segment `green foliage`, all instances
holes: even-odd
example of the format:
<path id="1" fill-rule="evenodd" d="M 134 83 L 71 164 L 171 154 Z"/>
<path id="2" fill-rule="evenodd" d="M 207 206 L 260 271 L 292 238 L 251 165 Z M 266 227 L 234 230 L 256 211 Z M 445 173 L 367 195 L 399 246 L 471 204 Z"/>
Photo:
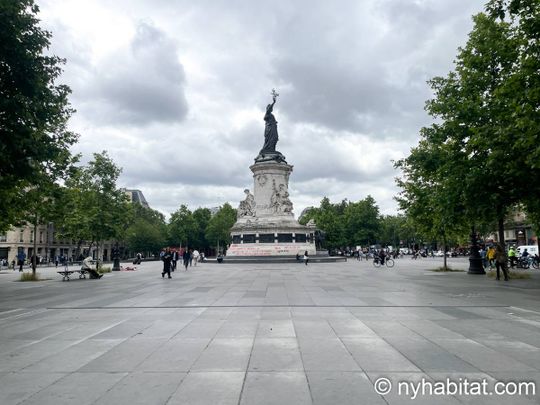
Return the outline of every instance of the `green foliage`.
<path id="1" fill-rule="evenodd" d="M 131 212 L 130 217 L 133 218 L 132 222 L 125 231 L 124 235 L 124 239 L 127 245 L 128 249 L 135 253 L 149 253 L 153 254 L 157 253 L 165 246 L 168 229 L 163 214 L 155 210 L 148 208 L 134 202 L 131 207 Z"/>
<path id="2" fill-rule="evenodd" d="M 480 13 L 474 17 L 474 28 L 465 47 L 459 50 L 455 70 L 444 77 L 437 77 L 429 82 L 436 96 L 425 105 L 427 110 L 438 122 L 421 131 L 422 139 L 417 147 L 413 148 L 410 156 L 395 165 L 403 170 L 404 178 L 397 180 L 403 191 L 398 198 L 401 207 L 422 231 L 442 239 L 463 234 L 467 224 L 478 224 L 486 228 L 498 221 L 500 238 L 503 242 L 502 222 L 510 208 L 521 202 L 533 206 L 540 192 L 537 182 L 531 180 L 538 177 L 538 159 L 533 159 L 540 146 L 538 119 L 538 84 L 532 89 L 531 83 L 539 84 L 538 23 L 540 3 L 536 1 L 492 1 L 487 7 L 488 14 Z M 503 19 L 508 14 L 513 15 L 510 22 Z"/>
<path id="3" fill-rule="evenodd" d="M 127 246 L 131 251 L 136 253 L 140 252 L 145 253 L 150 253 L 154 254 L 160 251 L 166 243 L 166 228 L 157 223 L 153 223 L 141 218 L 137 218 L 127 229 L 125 233 L 125 239 Z"/>
<path id="4" fill-rule="evenodd" d="M 127 197 L 121 190 L 117 189 L 116 182 L 121 171 L 108 156 L 105 151 L 100 154 L 94 154 L 94 159 L 85 166 L 79 167 L 71 173 L 70 177 L 66 182 L 66 187 L 63 197 L 64 217 L 63 215 L 61 234 L 66 237 L 80 241 L 90 241 L 98 243 L 102 241 L 121 238 L 132 217 Z"/>
<path id="5" fill-rule="evenodd" d="M 381 219 L 379 214 L 379 210 L 374 199 L 368 195 L 365 199 L 357 202 L 349 202 L 345 207 L 343 216 L 344 222 L 346 246 L 353 246 L 360 245 L 364 246 L 372 244 L 378 239 L 380 233 Z"/>
<path id="6" fill-rule="evenodd" d="M 55 56 L 45 56 L 44 51 L 49 47 L 51 34 L 39 27 L 37 15 L 39 10 L 32 0 L 3 1 L 0 4 L 0 126 L 1 130 L 0 145 L 0 193 L 0 231 L 4 231 L 24 218 L 28 211 L 34 210 L 29 206 L 32 198 L 28 193 L 45 182 L 50 183 L 65 176 L 67 171 L 73 160 L 68 148 L 77 141 L 77 135 L 67 130 L 67 121 L 73 112 L 68 101 L 70 90 L 67 86 L 54 84 L 62 71 L 60 66 L 65 61 Z"/>
<path id="7" fill-rule="evenodd" d="M 197 224 L 193 216 L 193 213 L 188 209 L 186 205 L 182 204 L 179 209 L 172 214 L 169 223 L 169 230 L 168 241 L 170 246 L 192 246 L 191 242 L 197 233 Z"/>
<path id="8" fill-rule="evenodd" d="M 383 220 L 380 215 L 378 207 L 373 197 L 368 195 L 366 198 L 357 202 L 351 202 L 344 200 L 336 204 L 332 204 L 328 198 L 324 197 L 318 208 L 313 208 L 302 218 L 301 223 L 305 224 L 312 219 L 316 222 L 317 228 L 325 232 L 325 238 L 324 247 L 329 249 L 349 247 L 353 248 L 359 245 L 365 246 L 382 242 L 381 237 L 381 233 Z M 396 238 L 400 239 L 402 230 L 396 231 Z M 394 239 L 389 240 L 384 240 L 384 244 L 390 242 Z"/>
<path id="9" fill-rule="evenodd" d="M 206 230 L 210 221 L 211 217 L 211 211 L 206 208 L 197 208 L 193 213 L 193 218 L 195 221 L 196 226 L 195 233 L 192 238 L 192 246 L 200 250 L 204 250 L 210 247 L 210 243 L 206 238 Z"/>
<path id="10" fill-rule="evenodd" d="M 217 247 L 219 245 L 221 249 L 231 243 L 230 231 L 236 220 L 236 211 L 230 204 L 226 203 L 210 218 L 207 226 L 205 235 L 211 246 Z"/>

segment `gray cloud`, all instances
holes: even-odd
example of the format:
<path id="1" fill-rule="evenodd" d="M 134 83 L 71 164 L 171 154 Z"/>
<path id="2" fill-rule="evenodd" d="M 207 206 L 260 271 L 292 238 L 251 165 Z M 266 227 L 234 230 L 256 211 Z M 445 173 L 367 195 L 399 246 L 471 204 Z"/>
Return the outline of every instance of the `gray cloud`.
<path id="1" fill-rule="evenodd" d="M 457 47 L 463 44 L 472 25 L 470 16 L 481 10 L 485 0 L 345 0 L 341 2 L 276 0 L 270 3 L 235 0 L 206 2 L 129 0 L 81 2 L 77 7 L 58 0 L 43 0 L 44 21 L 53 33 L 53 52 L 69 59 L 62 79 L 73 88 L 72 101 L 78 112 L 71 122 L 72 128 L 81 134 L 81 142 L 73 149 L 86 155 L 105 149 L 124 170 L 119 183 L 143 191 L 152 206 L 169 213 L 183 203 L 191 207 L 216 206 L 228 201 L 236 204 L 243 196 L 242 190 L 253 185 L 249 167 L 263 144 L 264 108 L 270 100 L 269 90 L 275 86 L 281 94 L 275 109 L 280 137 L 278 148 L 294 167 L 290 187 L 295 214 L 307 205 L 317 205 L 325 194 L 333 201 L 360 199 L 371 193 L 386 214 L 396 210 L 394 178 L 397 174 L 390 161 L 404 156 L 417 141 L 419 129 L 431 122 L 422 107 L 431 94 L 425 80 L 450 71 Z"/>

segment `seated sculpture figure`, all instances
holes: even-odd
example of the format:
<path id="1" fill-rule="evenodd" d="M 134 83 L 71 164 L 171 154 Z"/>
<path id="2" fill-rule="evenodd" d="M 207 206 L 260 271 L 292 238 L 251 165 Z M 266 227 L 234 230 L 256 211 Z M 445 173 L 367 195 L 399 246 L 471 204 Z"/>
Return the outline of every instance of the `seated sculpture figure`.
<path id="1" fill-rule="evenodd" d="M 245 200 L 241 201 L 237 211 L 237 215 L 240 219 L 240 217 L 249 216 L 255 216 L 255 200 L 253 194 L 250 193 L 249 189 L 245 189 L 244 192 L 246 196 Z"/>

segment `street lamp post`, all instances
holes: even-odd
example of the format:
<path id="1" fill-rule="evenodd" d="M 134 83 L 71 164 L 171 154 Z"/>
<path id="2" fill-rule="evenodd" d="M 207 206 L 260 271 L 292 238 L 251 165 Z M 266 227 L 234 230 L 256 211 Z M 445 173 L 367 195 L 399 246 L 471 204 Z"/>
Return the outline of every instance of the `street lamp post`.
<path id="1" fill-rule="evenodd" d="M 479 250 L 477 242 L 477 236 L 474 225 L 471 231 L 470 239 L 471 237 L 471 242 L 470 251 L 471 249 L 469 260 L 470 264 L 468 274 L 486 274 L 483 265 L 482 258 L 480 257 Z"/>

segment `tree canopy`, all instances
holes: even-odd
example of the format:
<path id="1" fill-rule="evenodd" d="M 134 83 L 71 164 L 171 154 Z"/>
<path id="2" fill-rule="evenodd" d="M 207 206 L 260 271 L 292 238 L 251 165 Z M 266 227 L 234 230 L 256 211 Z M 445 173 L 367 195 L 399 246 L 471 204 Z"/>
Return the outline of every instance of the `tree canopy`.
<path id="1" fill-rule="evenodd" d="M 0 216 L 0 231 L 4 231 L 24 218 L 30 199 L 26 195 L 28 191 L 46 182 L 54 181 L 65 176 L 67 170 L 74 161 L 68 148 L 77 141 L 77 135 L 67 129 L 67 122 L 73 112 L 68 100 L 70 90 L 68 86 L 55 83 L 62 71 L 61 66 L 65 61 L 57 56 L 49 56 L 44 53 L 50 44 L 51 33 L 41 28 L 37 17 L 39 9 L 33 0 L 17 0 L 13 1 L 1 0 L 0 5 L 0 132 Z"/>
<path id="2" fill-rule="evenodd" d="M 530 87 L 531 83 L 537 83 L 540 70 L 530 68 L 531 63 L 538 67 L 538 20 L 540 4 L 536 1 L 491 1 L 485 11 L 473 17 L 474 25 L 466 45 L 458 51 L 454 70 L 444 77 L 436 77 L 429 82 L 435 97 L 426 103 L 426 110 L 435 120 L 432 125 L 421 129 L 421 141 L 411 152 L 409 156 L 395 164 L 405 175 L 397 181 L 403 190 L 398 198 L 401 207 L 416 224 L 434 235 L 445 238 L 449 235 L 462 232 L 466 225 L 485 225 L 499 222 L 499 239 L 504 242 L 503 222 L 510 209 L 520 202 L 532 207 L 540 194 L 537 181 L 533 181 L 539 174 L 538 160 L 534 159 L 539 149 L 539 116 L 538 89 Z M 523 28 L 530 25 L 536 20 L 536 30 Z"/>

